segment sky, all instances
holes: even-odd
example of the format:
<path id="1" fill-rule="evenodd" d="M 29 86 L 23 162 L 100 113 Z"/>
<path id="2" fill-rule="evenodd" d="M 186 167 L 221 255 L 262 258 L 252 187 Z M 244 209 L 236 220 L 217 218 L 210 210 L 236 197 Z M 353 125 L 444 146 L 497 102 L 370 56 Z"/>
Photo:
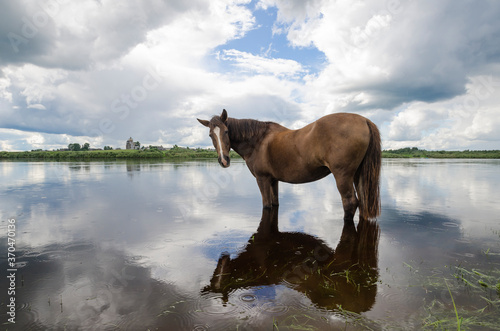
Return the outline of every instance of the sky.
<path id="1" fill-rule="evenodd" d="M 129 136 L 144 145 L 207 147 L 212 145 L 207 131 L 195 118 L 208 119 L 226 109 L 230 117 L 274 121 L 296 130 L 327 114 L 341 112 L 358 113 L 372 120 L 380 128 L 384 149 L 415 147 L 432 150 L 500 149 L 500 1 L 442 0 L 438 1 L 392 0 L 359 1 L 355 0 L 217 0 L 147 0 L 130 0 L 124 1 L 98 0 L 0 0 L 0 151 L 65 148 L 71 143 L 89 143 L 92 148 L 107 146 L 123 149 Z"/>

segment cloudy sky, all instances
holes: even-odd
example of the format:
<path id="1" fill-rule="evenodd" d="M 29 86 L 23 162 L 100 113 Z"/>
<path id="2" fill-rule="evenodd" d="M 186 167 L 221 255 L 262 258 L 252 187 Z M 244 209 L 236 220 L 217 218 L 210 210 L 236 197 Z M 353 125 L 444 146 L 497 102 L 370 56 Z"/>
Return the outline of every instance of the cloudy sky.
<path id="1" fill-rule="evenodd" d="M 66 0 L 0 0 L 0 150 L 60 149 L 71 143 L 89 142 L 92 147 L 114 146 L 124 148 L 126 140 L 131 136 L 145 145 L 205 147 L 211 143 L 205 128 L 196 121 L 196 117 L 207 118 L 227 108 L 230 117 L 272 120 L 292 128 L 298 128 L 326 114 L 338 112 L 355 112 L 372 119 L 381 129 L 384 148 L 416 147 L 430 149 L 500 149 L 500 3 L 496 1 L 431 1 L 391 0 L 374 1 L 282 0 L 191 0 L 129 0 L 125 1 L 95 0 L 70 1 Z"/>

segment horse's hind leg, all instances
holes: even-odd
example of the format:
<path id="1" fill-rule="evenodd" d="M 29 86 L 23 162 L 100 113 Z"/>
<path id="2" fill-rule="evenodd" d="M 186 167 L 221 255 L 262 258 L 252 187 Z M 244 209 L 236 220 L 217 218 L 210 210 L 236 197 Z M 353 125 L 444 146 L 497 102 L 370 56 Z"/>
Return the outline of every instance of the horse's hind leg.
<path id="1" fill-rule="evenodd" d="M 358 206 L 358 200 L 356 196 L 354 188 L 353 178 L 352 176 L 334 175 L 336 180 L 337 187 L 342 199 L 342 203 L 344 211 L 344 222 L 353 222 L 354 217 L 356 210 Z"/>
<path id="2" fill-rule="evenodd" d="M 359 179 L 359 175 L 357 174 L 355 178 L 355 187 L 357 194 L 358 198 L 359 218 L 358 229 L 360 225 L 360 224 L 364 223 L 368 218 L 365 216 L 363 211 L 364 209 L 362 204 L 363 198 L 361 195 L 363 191 L 362 190 L 362 183 Z"/>
<path id="3" fill-rule="evenodd" d="M 277 180 L 273 180 L 271 183 L 272 202 L 272 206 L 279 206 L 279 181 Z"/>

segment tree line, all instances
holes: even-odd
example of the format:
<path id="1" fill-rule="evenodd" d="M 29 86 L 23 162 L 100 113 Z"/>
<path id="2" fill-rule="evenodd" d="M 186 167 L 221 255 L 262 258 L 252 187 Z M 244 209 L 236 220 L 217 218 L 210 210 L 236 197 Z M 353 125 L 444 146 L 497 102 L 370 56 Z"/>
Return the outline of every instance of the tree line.
<path id="1" fill-rule="evenodd" d="M 71 151 L 88 151 L 90 146 L 90 144 L 88 143 L 84 143 L 82 147 L 79 143 L 72 143 L 68 145 L 68 149 Z"/>
<path id="2" fill-rule="evenodd" d="M 73 151 L 89 151 L 90 145 L 89 143 L 84 143 L 82 147 L 79 143 L 72 143 L 68 145 L 68 150 Z M 109 146 L 104 146 L 103 150 L 113 150 L 113 148 Z"/>
<path id="3" fill-rule="evenodd" d="M 382 153 L 382 157 L 387 158 L 496 158 L 500 158 L 500 150 L 475 150 L 453 151 L 446 151 L 442 150 L 438 151 L 430 151 L 422 149 L 415 147 L 411 147 L 392 150 L 384 150 Z"/>

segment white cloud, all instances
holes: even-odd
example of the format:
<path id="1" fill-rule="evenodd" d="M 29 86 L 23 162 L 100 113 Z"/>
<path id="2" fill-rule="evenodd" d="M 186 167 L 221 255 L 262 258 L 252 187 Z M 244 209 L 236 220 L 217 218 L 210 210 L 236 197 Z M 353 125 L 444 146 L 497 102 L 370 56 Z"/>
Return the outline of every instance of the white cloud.
<path id="1" fill-rule="evenodd" d="M 387 138 L 390 140 L 418 141 L 423 138 L 427 130 L 433 129 L 439 126 L 445 116 L 443 109 L 437 110 L 429 109 L 429 105 L 422 103 L 414 103 L 405 110 L 398 113 L 391 122 L 389 134 Z"/>
<path id="2" fill-rule="evenodd" d="M 316 17 L 321 8 L 327 1 L 323 0 L 312 0 L 308 1 L 296 0 L 260 0 L 256 7 L 266 9 L 270 7 L 276 7 L 279 9 L 278 18 L 278 22 L 290 23 L 303 21 L 309 19 L 307 18 Z"/>
<path id="3" fill-rule="evenodd" d="M 66 148 L 71 143 L 78 143 L 82 146 L 87 141 L 91 147 L 101 147 L 105 145 L 112 145 L 117 147 L 124 148 L 125 144 L 125 140 L 104 141 L 102 137 L 93 137 L 79 136 L 77 137 L 65 134 L 54 134 L 46 133 L 30 132 L 13 129 L 0 129 L 0 150 L 15 151 L 21 151 L 37 149 L 52 150 L 56 150 L 60 148 Z"/>
<path id="4" fill-rule="evenodd" d="M 2 99 L 8 102 L 12 102 L 12 94 L 8 89 L 8 88 L 11 84 L 10 79 L 7 77 L 2 77 L 0 74 L 0 100 L 2 100 Z M 1 75 L 1 71 L 0 73 Z"/>
<path id="5" fill-rule="evenodd" d="M 465 91 L 464 87 L 469 75 L 488 66 L 490 61 L 496 62 L 494 58 L 487 59 L 479 55 L 484 49 L 498 57 L 500 50 L 491 32 L 500 30 L 499 25 L 494 23 L 492 12 L 498 12 L 500 8 L 484 2 L 479 6 L 464 2 L 419 3 L 410 1 L 390 2 L 334 1 L 336 2 L 320 2 L 315 8 L 316 14 L 308 12 L 308 16 L 288 14 L 286 20 L 292 22 L 287 36 L 293 44 L 306 46 L 311 43 L 324 52 L 329 60 L 329 65 L 310 86 L 315 90 L 329 90 L 342 97 L 364 91 L 365 101 L 360 108 L 357 102 L 352 102 L 347 109 L 361 110 L 367 107 L 392 109 L 405 102 L 418 101 L 438 101 L 442 99 L 451 98 Z M 289 12 L 286 6 L 277 1 L 277 6 L 284 12 Z M 478 24 L 477 16 L 481 16 L 483 20 Z M 450 15 L 450 7 L 456 15 Z"/>
<path id="6" fill-rule="evenodd" d="M 40 134 L 39 133 L 35 133 L 28 137 L 27 142 L 32 145 L 36 147 L 40 146 L 41 147 L 45 141 L 44 137 Z"/>
<path id="7" fill-rule="evenodd" d="M 238 50 L 231 49 L 229 50 L 224 50 L 218 57 L 220 60 L 234 62 L 234 65 L 240 68 L 243 72 L 262 74 L 266 75 L 269 74 L 279 77 L 283 77 L 294 78 L 306 72 L 300 63 L 291 60 L 258 56 L 245 52 L 238 51 Z"/>
<path id="8" fill-rule="evenodd" d="M 42 110 L 46 110 L 46 107 L 44 105 L 40 104 L 29 104 L 27 108 Z"/>
<path id="9" fill-rule="evenodd" d="M 485 149 L 493 149 L 498 148 L 500 121 L 499 113 L 500 95 L 500 80 L 491 75 L 482 75 L 472 77 L 466 87 L 467 93 L 446 101 L 431 103 L 412 103 L 393 117 L 386 133 L 385 148 L 396 148 L 414 146 L 432 149 L 459 149 L 463 146 L 470 146 L 466 148 L 478 149 L 480 145 Z"/>

